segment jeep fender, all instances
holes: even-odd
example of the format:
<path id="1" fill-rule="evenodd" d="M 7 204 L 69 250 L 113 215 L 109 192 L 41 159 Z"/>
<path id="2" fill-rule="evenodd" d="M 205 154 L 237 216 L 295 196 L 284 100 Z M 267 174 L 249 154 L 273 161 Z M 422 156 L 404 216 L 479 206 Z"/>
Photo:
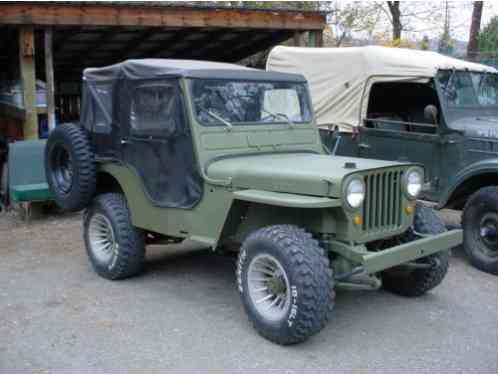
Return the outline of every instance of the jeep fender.
<path id="1" fill-rule="evenodd" d="M 449 186 L 443 193 L 438 203 L 437 208 L 440 209 L 445 207 L 455 197 L 455 193 L 474 177 L 486 175 L 496 175 L 496 185 L 498 185 L 498 158 L 493 158 L 479 161 L 467 166 L 462 170 L 449 182 Z M 490 184 L 484 183 L 482 187 Z"/>
<path id="2" fill-rule="evenodd" d="M 324 208 L 337 207 L 341 206 L 341 201 L 338 199 L 334 199 L 323 197 L 310 196 L 276 192 L 257 190 L 242 190 L 234 193 L 234 199 L 239 200 L 276 206 L 298 208 Z"/>

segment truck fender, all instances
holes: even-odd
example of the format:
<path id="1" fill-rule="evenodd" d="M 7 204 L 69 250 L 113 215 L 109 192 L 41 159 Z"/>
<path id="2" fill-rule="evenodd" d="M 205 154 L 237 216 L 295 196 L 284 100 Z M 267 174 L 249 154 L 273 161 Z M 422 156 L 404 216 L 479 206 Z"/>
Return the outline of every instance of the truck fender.
<path id="1" fill-rule="evenodd" d="M 234 192 L 234 199 L 238 200 L 264 204 L 283 207 L 298 208 L 323 208 L 338 207 L 342 205 L 340 199 L 292 194 L 258 190 L 243 190 Z"/>
<path id="2" fill-rule="evenodd" d="M 489 175 L 496 175 L 496 183 L 498 186 L 498 158 L 494 158 L 492 159 L 482 160 L 469 165 L 459 172 L 450 182 L 447 188 L 443 193 L 438 203 L 437 209 L 445 207 L 453 199 L 456 192 L 474 177 Z M 483 186 L 488 186 L 489 184 L 482 180 Z"/>

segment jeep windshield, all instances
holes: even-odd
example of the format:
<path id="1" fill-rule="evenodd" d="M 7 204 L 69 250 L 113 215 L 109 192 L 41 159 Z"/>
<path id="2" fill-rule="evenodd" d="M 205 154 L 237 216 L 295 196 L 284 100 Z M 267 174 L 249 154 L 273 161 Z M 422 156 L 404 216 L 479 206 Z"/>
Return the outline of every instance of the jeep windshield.
<path id="1" fill-rule="evenodd" d="M 481 108 L 498 107 L 498 75 L 493 73 L 450 70 L 446 70 L 438 72 L 438 80 L 445 98 L 448 107 L 459 108 Z"/>
<path id="2" fill-rule="evenodd" d="M 228 123 L 233 126 L 242 125 L 275 124 L 285 124 L 289 125 L 310 122 L 312 118 L 311 113 L 311 108 L 305 83 L 285 82 L 253 81 L 241 81 L 221 79 L 193 79 L 191 83 L 191 93 L 195 116 L 200 124 L 207 126 L 224 126 Z"/>
<path id="3" fill-rule="evenodd" d="M 451 70 L 440 70 L 437 76 L 437 80 L 443 97 L 443 104 L 446 108 L 445 113 L 446 122 L 450 128 L 469 132 L 473 134 L 477 131 L 489 133 L 489 129 L 498 127 L 498 74 L 487 72 L 482 72 Z"/>

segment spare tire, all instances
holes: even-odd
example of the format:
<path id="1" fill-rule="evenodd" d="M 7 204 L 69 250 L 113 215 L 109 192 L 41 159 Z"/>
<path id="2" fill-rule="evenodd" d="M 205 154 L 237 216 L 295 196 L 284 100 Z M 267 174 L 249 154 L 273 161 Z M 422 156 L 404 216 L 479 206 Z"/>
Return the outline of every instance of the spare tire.
<path id="1" fill-rule="evenodd" d="M 96 188 L 96 170 L 95 159 L 87 132 L 82 127 L 69 123 L 59 125 L 51 132 L 47 141 L 45 153 L 45 166 L 47 181 L 51 192 L 57 205 L 65 211 L 78 211 L 88 206 L 95 194 Z"/>

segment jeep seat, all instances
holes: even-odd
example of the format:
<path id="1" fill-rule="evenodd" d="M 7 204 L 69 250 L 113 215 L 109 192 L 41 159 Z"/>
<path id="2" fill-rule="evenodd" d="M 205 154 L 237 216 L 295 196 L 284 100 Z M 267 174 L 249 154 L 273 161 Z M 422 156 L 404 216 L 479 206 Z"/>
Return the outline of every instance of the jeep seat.
<path id="1" fill-rule="evenodd" d="M 45 175 L 44 158 L 45 147 L 46 141 L 42 140 L 19 141 L 10 145 L 9 150 L 8 170 L 9 176 L 9 189 L 11 202 L 16 203 L 36 201 L 46 201 L 52 199 L 46 179 Z"/>

